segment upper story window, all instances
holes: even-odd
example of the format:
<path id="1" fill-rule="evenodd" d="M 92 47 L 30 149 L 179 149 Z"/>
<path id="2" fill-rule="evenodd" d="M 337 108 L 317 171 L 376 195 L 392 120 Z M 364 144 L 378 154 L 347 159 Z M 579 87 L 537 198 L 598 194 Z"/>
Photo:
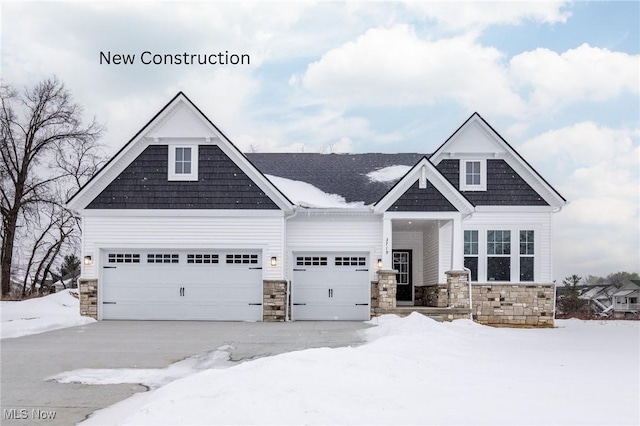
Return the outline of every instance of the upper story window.
<path id="1" fill-rule="evenodd" d="M 168 180 L 177 180 L 198 181 L 198 145 L 169 145 L 168 172 Z"/>
<path id="2" fill-rule="evenodd" d="M 486 191 L 486 160 L 483 159 L 479 160 L 460 160 L 460 190 L 465 191 Z"/>

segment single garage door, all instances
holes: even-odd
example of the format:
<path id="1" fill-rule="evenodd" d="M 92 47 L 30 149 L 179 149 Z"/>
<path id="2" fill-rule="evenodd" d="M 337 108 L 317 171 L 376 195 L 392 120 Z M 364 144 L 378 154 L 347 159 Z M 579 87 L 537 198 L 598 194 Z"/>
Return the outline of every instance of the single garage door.
<path id="1" fill-rule="evenodd" d="M 262 267 L 261 250 L 142 250 L 122 249 L 103 252 L 102 265 L 101 302 L 103 319 L 159 320 L 199 320 L 262 321 Z"/>
<path id="2" fill-rule="evenodd" d="M 297 320 L 369 320 L 370 313 L 369 257 L 367 253 L 294 253 L 293 259 L 292 300 L 292 319 Z"/>

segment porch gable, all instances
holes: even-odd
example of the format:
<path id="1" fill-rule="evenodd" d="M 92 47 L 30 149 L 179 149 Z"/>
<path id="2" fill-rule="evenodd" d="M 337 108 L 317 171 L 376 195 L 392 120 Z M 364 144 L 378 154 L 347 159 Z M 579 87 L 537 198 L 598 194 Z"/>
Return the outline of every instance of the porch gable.
<path id="1" fill-rule="evenodd" d="M 474 211 L 474 207 L 434 166 L 425 156 L 374 205 L 374 212 L 381 213 L 394 211 L 439 212 L 459 212 L 463 214 L 468 214 Z"/>

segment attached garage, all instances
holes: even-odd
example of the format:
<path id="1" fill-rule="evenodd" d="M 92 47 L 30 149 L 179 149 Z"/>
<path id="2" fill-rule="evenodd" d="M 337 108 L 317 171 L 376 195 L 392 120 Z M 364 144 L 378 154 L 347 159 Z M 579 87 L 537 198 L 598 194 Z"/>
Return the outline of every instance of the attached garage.
<path id="1" fill-rule="evenodd" d="M 120 249 L 103 251 L 101 296 L 98 301 L 102 306 L 102 319 L 155 320 L 209 320 L 232 321 L 261 321 L 263 296 L 262 254 L 260 250 L 151 250 Z"/>
<path id="2" fill-rule="evenodd" d="M 293 271 L 291 288 L 292 308 L 292 320 L 368 320 L 370 316 L 370 262 L 368 253 L 293 253 Z"/>

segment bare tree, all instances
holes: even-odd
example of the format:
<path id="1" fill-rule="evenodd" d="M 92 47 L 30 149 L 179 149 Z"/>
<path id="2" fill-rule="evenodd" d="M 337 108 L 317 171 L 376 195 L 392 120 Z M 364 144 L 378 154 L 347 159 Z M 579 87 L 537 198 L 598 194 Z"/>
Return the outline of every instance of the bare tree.
<path id="1" fill-rule="evenodd" d="M 19 91 L 10 86 L 0 86 L 1 109 L 0 113 L 1 135 L 0 146 L 0 210 L 2 215 L 0 265 L 2 296 L 6 296 L 10 291 L 10 278 L 14 260 L 16 237 L 19 224 L 26 225 L 26 233 L 31 228 L 41 228 L 33 225 L 44 203 L 64 210 L 63 197 L 86 181 L 96 170 L 102 161 L 97 141 L 102 132 L 102 126 L 94 120 L 85 125 L 82 119 L 83 109 L 75 102 L 63 83 L 53 77 Z M 48 236 L 41 241 L 51 238 L 50 231 L 54 228 L 63 239 L 68 237 L 67 226 L 70 222 L 66 219 L 52 225 Z M 51 258 L 40 259 L 37 269 L 46 268 Z M 57 256 L 60 249 L 52 248 L 50 255 Z M 61 218 L 70 216 L 67 211 Z M 34 241 L 38 241 L 40 236 L 35 236 Z"/>

